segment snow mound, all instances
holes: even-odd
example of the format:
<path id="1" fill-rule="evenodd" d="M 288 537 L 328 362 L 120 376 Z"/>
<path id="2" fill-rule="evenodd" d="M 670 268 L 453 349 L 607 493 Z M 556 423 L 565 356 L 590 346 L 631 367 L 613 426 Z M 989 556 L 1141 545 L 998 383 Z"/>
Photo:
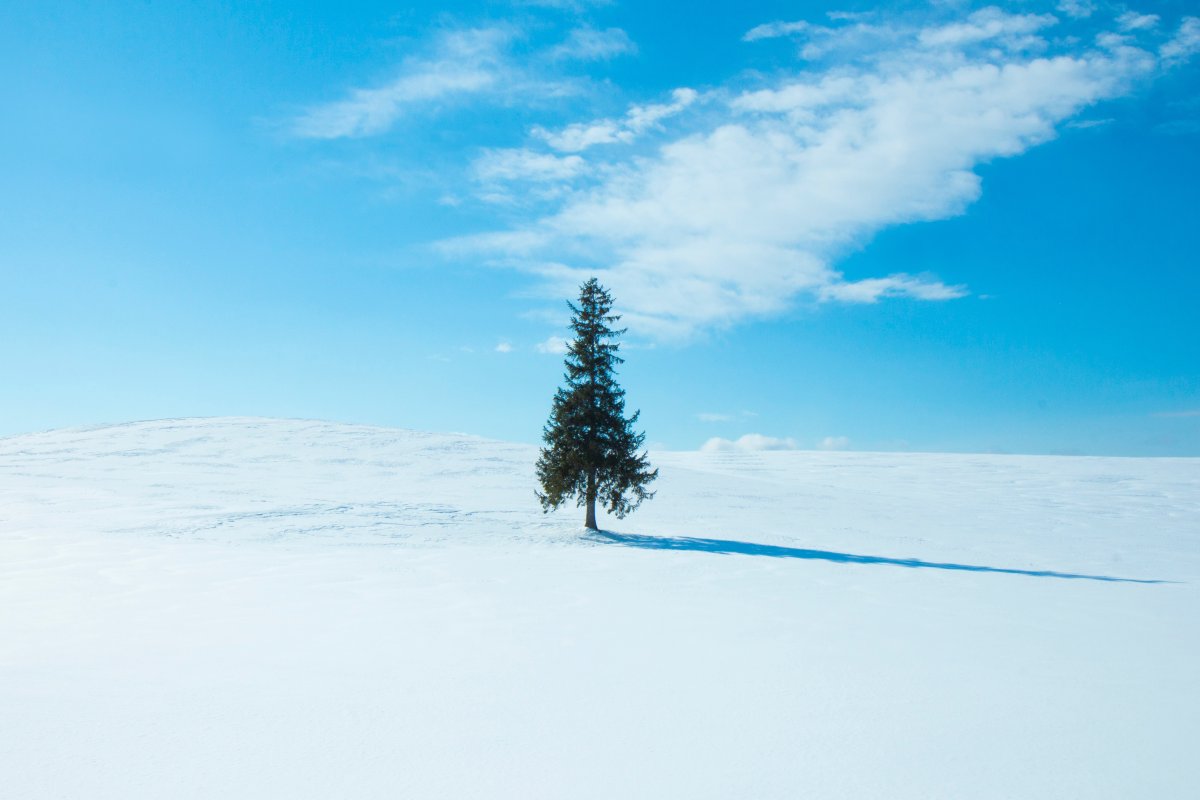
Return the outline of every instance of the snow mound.
<path id="1" fill-rule="evenodd" d="M 74 528 L 102 534 L 138 533 L 207 540 L 319 540 L 330 543 L 430 540 L 453 529 L 460 537 L 512 527 L 514 517 L 536 529 L 545 525 L 529 513 L 533 476 L 530 460 L 533 448 L 471 437 L 311 421 L 225 418 L 166 420 L 35 434 L 0 440 L 0 463 L 9 481 L 8 524 Z"/>

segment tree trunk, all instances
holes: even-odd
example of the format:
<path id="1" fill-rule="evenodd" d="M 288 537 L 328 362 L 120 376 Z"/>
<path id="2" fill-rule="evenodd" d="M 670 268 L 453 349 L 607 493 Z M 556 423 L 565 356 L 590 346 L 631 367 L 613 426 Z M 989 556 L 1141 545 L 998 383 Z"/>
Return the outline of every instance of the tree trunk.
<path id="1" fill-rule="evenodd" d="M 585 528 L 593 530 L 598 530 L 595 512 L 596 486 L 595 473 L 593 472 L 588 474 L 588 482 L 586 490 L 586 513 Z"/>

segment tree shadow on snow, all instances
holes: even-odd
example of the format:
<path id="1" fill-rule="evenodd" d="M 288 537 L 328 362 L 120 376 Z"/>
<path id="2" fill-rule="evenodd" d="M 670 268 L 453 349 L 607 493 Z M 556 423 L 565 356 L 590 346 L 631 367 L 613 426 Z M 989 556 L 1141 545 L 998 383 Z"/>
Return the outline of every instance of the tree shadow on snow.
<path id="1" fill-rule="evenodd" d="M 1021 575 L 1034 577 L 1148 584 L 1169 583 L 1174 581 L 1125 578 L 1109 576 L 971 565 L 853 554 L 822 550 L 794 548 L 728 540 L 685 537 L 663 537 L 600 531 L 591 531 L 588 538 L 602 542 L 646 549 L 672 550 L 826 561 L 851 564 L 877 564 L 903 567 Z"/>

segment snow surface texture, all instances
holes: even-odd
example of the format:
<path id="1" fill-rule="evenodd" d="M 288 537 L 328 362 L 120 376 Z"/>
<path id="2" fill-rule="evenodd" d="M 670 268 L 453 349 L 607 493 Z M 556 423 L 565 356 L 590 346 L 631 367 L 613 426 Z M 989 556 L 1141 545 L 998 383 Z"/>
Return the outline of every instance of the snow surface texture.
<path id="1" fill-rule="evenodd" d="M 1107 798 L 1200 796 L 1200 590 L 1200 460 L 800 452 L 651 454 L 661 471 L 658 498 L 624 521 L 603 519 L 611 533 L 586 535 L 578 508 L 543 516 L 533 495 L 534 448 L 461 436 L 299 421 L 209 419 L 154 422 L 0 438 L 0 795 L 17 798 Z"/>

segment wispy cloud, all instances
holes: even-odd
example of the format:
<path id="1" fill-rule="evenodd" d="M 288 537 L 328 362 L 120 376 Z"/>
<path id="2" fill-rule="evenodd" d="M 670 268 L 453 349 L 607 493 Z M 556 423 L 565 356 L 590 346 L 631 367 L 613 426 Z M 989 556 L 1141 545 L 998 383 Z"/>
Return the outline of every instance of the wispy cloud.
<path id="1" fill-rule="evenodd" d="M 1096 8 L 1095 3 L 1090 0 L 1060 0 L 1056 7 L 1057 10 L 1069 17 L 1077 19 L 1084 19 L 1089 17 L 1096 12 Z"/>
<path id="2" fill-rule="evenodd" d="M 617 56 L 634 53 L 637 49 L 635 44 L 625 31 L 619 28 L 598 29 L 590 27 L 581 27 L 571 31 L 563 42 L 550 50 L 551 57 L 559 59 L 572 59 L 588 61 L 612 59 Z"/>
<path id="3" fill-rule="evenodd" d="M 513 350 L 512 344 L 506 341 L 501 341 L 495 346 L 494 351 L 498 353 L 505 354 L 511 353 Z"/>
<path id="4" fill-rule="evenodd" d="M 1200 17 L 1185 17 L 1176 33 L 1160 47 L 1159 54 L 1165 64 L 1169 66 L 1181 63 L 1189 59 L 1194 55 L 1200 52 Z"/>
<path id="5" fill-rule="evenodd" d="M 817 291 L 817 296 L 822 300 L 833 300 L 856 303 L 875 303 L 886 297 L 906 297 L 931 301 L 956 299 L 966 296 L 968 292 L 965 286 L 949 286 L 929 276 L 913 276 L 901 273 L 886 277 L 867 279 L 850 282 L 842 281 L 832 282 Z"/>
<path id="6" fill-rule="evenodd" d="M 473 163 L 477 179 L 487 181 L 536 180 L 534 181 L 566 180 L 579 174 L 586 166 L 586 162 L 578 156 L 561 156 L 525 149 L 495 149 L 487 151 Z"/>
<path id="7" fill-rule="evenodd" d="M 756 26 L 743 35 L 742 41 L 751 42 L 774 38 L 778 38 L 803 33 L 811 27 L 809 23 L 804 21 L 794 21 L 790 22 L 780 21 L 775 21 Z"/>
<path id="8" fill-rule="evenodd" d="M 540 353 L 546 354 L 561 355 L 566 354 L 568 350 L 568 343 L 566 339 L 556 336 L 551 336 L 536 345 L 536 350 Z"/>
<path id="9" fill-rule="evenodd" d="M 1143 30 L 1155 27 L 1161 19 L 1158 15 L 1150 14 L 1143 14 L 1133 11 L 1127 11 L 1119 16 L 1116 21 L 1121 31 L 1127 31 Z"/>
<path id="10" fill-rule="evenodd" d="M 532 132 L 534 136 L 544 141 L 556 150 L 564 152 L 579 152 L 598 144 L 629 143 L 645 132 L 660 125 L 662 121 L 683 111 L 699 98 L 698 92 L 689 88 L 678 88 L 671 93 L 671 102 L 642 105 L 632 105 L 624 116 L 618 119 L 602 119 L 584 123 L 575 123 L 556 131 L 535 127 Z"/>
<path id="11" fill-rule="evenodd" d="M 513 203 L 525 196 L 545 201 L 560 195 L 569 188 L 565 183 L 585 173 L 589 165 L 577 155 L 564 156 L 522 148 L 486 149 L 472 164 L 473 175 L 478 187 L 475 195 L 488 202 Z M 520 192 L 513 191 L 511 186 L 518 183 L 525 184 Z"/>
<path id="12" fill-rule="evenodd" d="M 818 449 L 825 450 L 843 450 L 849 447 L 850 443 L 849 437 L 841 436 L 825 436 L 817 442 Z"/>
<path id="13" fill-rule="evenodd" d="M 433 43 L 428 54 L 407 58 L 394 79 L 378 87 L 353 89 L 345 99 L 312 107 L 293 121 L 292 130 L 295 135 L 304 138 L 330 139 L 378 134 L 388 129 L 412 105 L 454 95 L 474 94 L 495 87 L 503 69 L 504 51 L 515 34 L 510 27 L 494 27 L 442 32 Z"/>
<path id="14" fill-rule="evenodd" d="M 401 62 L 392 78 L 373 87 L 350 89 L 345 98 L 312 106 L 292 120 L 288 129 L 299 138 L 332 139 L 378 135 L 388 130 L 409 111 L 440 101 L 471 99 L 520 103 L 573 92 L 572 80 L 557 76 L 554 62 L 603 60 L 637 50 L 626 32 L 617 28 L 601 30 L 585 27 L 572 30 L 561 43 L 515 55 L 514 45 L 525 38 L 523 32 L 511 23 L 491 26 L 443 30 L 432 36 Z"/>
<path id="15" fill-rule="evenodd" d="M 1011 14 L 995 7 L 988 7 L 972 13 L 963 21 L 925 28 L 919 32 L 918 39 L 924 46 L 956 48 L 977 43 L 998 41 L 1009 50 L 1039 49 L 1047 43 L 1032 35 L 1043 29 L 1056 24 L 1058 20 L 1050 14 Z"/>
<path id="16" fill-rule="evenodd" d="M 740 79 L 702 93 L 675 94 L 671 102 L 632 107 L 627 115 L 532 132 L 527 149 L 580 155 L 588 180 L 565 182 L 554 209 L 523 224 L 447 244 L 446 251 L 479 255 L 537 275 L 547 296 L 569 296 L 581 280 L 593 274 L 612 287 L 632 330 L 656 338 L 683 338 L 707 328 L 783 312 L 800 295 L 819 302 L 948 301 L 968 295 L 969 287 L 922 271 L 923 264 L 889 275 L 848 281 L 836 268 L 837 259 L 889 226 L 949 218 L 964 212 L 982 193 L 977 165 L 1021 153 L 1056 136 L 1058 130 L 1098 101 L 1123 95 L 1144 79 L 1200 50 L 1200 23 L 1191 17 L 1169 35 L 1126 21 L 1094 42 L 1053 34 L 1056 18 L 1043 14 L 1014 14 L 990 7 L 959 18 L 859 17 L 836 24 L 769 23 L 745 35 L 751 41 L 782 35 L 799 37 L 801 58 L 821 60 L 744 89 Z M 648 123 L 662 131 L 650 149 L 637 140 Z M 702 96 L 706 101 L 703 115 L 679 113 Z"/>

